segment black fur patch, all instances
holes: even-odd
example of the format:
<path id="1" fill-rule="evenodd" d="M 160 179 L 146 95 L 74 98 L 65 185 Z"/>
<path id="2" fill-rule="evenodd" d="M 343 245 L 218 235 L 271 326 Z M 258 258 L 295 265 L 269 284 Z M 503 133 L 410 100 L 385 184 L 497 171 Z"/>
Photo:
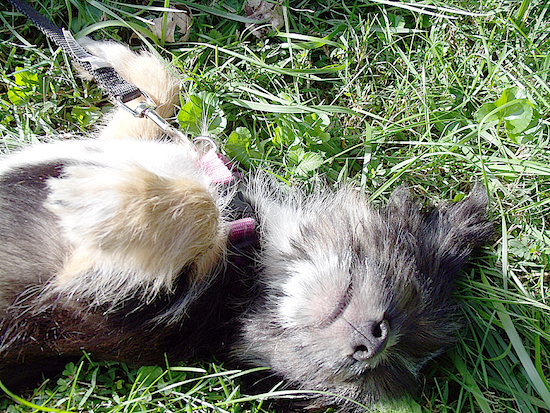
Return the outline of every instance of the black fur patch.
<path id="1" fill-rule="evenodd" d="M 25 187 L 40 190 L 45 189 L 46 181 L 49 178 L 56 178 L 60 177 L 66 165 L 66 163 L 59 161 L 51 163 L 35 164 L 13 168 L 11 171 L 4 173 L 0 179 L 0 185 L 3 187 L 10 187 L 14 189 Z"/>

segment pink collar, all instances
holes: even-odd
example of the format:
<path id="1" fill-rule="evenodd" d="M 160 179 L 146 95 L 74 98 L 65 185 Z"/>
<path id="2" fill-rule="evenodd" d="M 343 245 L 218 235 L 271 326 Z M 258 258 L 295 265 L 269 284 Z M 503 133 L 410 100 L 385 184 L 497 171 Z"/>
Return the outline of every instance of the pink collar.
<path id="1" fill-rule="evenodd" d="M 198 164 L 201 169 L 205 171 L 206 175 L 210 178 L 211 183 L 216 184 L 227 185 L 235 180 L 235 176 L 229 168 L 231 165 L 227 159 L 217 152 L 215 148 L 213 147 L 198 160 Z M 229 239 L 232 241 L 238 241 L 249 238 L 255 234 L 255 220 L 250 217 L 244 217 L 233 221 L 229 222 Z"/>

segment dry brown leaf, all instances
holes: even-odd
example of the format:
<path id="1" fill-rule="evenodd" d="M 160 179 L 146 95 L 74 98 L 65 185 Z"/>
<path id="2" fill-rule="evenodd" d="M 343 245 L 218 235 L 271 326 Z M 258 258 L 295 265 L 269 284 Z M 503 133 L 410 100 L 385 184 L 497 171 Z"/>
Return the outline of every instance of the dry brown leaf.
<path id="1" fill-rule="evenodd" d="M 259 24 L 248 23 L 246 25 L 251 31 L 253 35 L 259 38 L 265 37 L 269 32 L 281 29 L 284 25 L 284 19 L 280 3 L 272 3 L 261 0 L 248 0 L 244 8 L 246 17 L 261 21 L 266 21 Z"/>
<path id="2" fill-rule="evenodd" d="M 192 17 L 191 15 L 184 12 L 167 12 L 165 21 L 163 16 L 152 20 L 150 27 L 153 32 L 159 39 L 163 37 L 163 27 L 164 29 L 164 38 L 165 42 L 171 43 L 175 42 L 175 32 L 177 27 L 182 35 L 181 41 L 187 41 L 189 37 L 189 28 L 191 27 Z"/>

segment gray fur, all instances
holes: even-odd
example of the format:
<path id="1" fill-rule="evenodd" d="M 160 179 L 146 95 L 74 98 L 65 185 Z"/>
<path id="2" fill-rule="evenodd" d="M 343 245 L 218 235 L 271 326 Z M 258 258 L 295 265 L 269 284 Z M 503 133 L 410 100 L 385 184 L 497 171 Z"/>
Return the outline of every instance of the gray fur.
<path id="1" fill-rule="evenodd" d="M 458 323 L 451 295 L 454 282 L 472 248 L 486 241 L 492 231 L 486 217 L 487 194 L 481 186 L 476 187 L 467 200 L 425 212 L 405 187 L 396 190 L 385 209 L 378 211 L 367 205 L 365 197 L 352 189 L 343 189 L 335 193 L 321 194 L 308 198 L 300 194 L 275 198 L 260 187 L 253 195 L 262 224 L 261 289 L 260 298 L 242 321 L 243 331 L 234 354 L 246 364 L 270 367 L 275 374 L 294 387 L 306 390 L 326 391 L 367 405 L 402 394 L 414 387 L 414 380 L 424 364 L 449 346 L 454 340 Z M 345 409 L 354 410 L 354 404 L 333 396 L 313 396 L 310 408 L 343 403 Z"/>
<path id="2" fill-rule="evenodd" d="M 192 268 L 178 268 L 169 288 L 150 295 L 155 281 L 150 275 L 140 283 L 128 278 L 133 275 L 107 266 L 75 277 L 60 286 L 53 282 L 71 248 L 60 224 L 63 216 L 59 209 L 46 207 L 53 191 L 70 184 L 71 175 L 64 175 L 67 165 L 90 164 L 79 155 L 54 158 L 46 156 L 5 169 L 0 183 L 0 232 L 5 241 L 0 247 L 0 357 L 0 379 L 22 361 L 56 355 L 78 355 L 84 348 L 95 357 L 147 363 L 161 361 L 164 351 L 179 361 L 197 353 L 196 348 L 214 346 L 232 336 L 231 358 L 243 366 L 270 366 L 270 374 L 283 379 L 289 387 L 328 392 L 335 396 L 312 396 L 307 403 L 311 408 L 338 404 L 344 411 L 356 408 L 347 398 L 368 406 L 410 390 L 423 364 L 453 344 L 458 323 L 452 298 L 453 284 L 472 249 L 488 240 L 492 227 L 486 216 L 487 192 L 477 185 L 466 200 L 426 210 L 404 187 L 396 190 L 382 211 L 369 206 L 364 195 L 349 187 L 334 191 L 318 190 L 307 196 L 299 190 L 275 186 L 261 173 L 248 182 L 247 194 L 259 222 L 259 242 L 256 259 L 249 264 L 254 270 L 249 288 L 257 292 L 249 306 L 238 307 L 241 298 L 231 296 L 227 286 L 246 276 L 239 268 L 232 269 L 241 255 L 249 263 L 251 251 L 224 252 L 216 269 L 225 268 L 225 274 L 204 273 L 205 284 L 199 290 L 186 282 L 187 277 L 195 276 Z M 63 207 L 82 205 L 92 209 L 110 204 L 103 199 L 71 197 L 64 192 Z M 98 168 L 104 153 L 111 153 L 107 143 L 97 142 L 93 167 Z M 100 178 L 90 181 L 99 187 L 111 188 L 111 184 Z M 114 180 L 119 176 L 123 163 L 111 171 Z M 83 223 L 97 225 L 101 228 L 101 219 L 89 219 Z M 82 143 L 64 144 L 78 150 Z M 128 147 L 144 145 L 127 142 Z M 226 325 L 236 328 L 226 333 Z"/>

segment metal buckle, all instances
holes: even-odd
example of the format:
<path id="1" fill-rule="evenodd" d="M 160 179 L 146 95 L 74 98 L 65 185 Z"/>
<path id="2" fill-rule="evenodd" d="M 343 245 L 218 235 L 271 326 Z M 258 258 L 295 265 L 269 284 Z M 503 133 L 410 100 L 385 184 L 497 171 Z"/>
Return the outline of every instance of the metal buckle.
<path id="1" fill-rule="evenodd" d="M 131 114 L 135 117 L 140 117 L 149 116 L 145 112 L 148 110 L 152 110 L 156 109 L 156 105 L 152 98 L 144 91 L 140 91 L 145 100 L 140 102 L 135 109 L 131 108 L 123 102 L 121 97 L 119 96 L 116 97 L 116 101 L 117 105 L 125 110 Z M 161 118 L 157 115 L 162 121 L 161 123 L 168 123 Z"/>
<path id="2" fill-rule="evenodd" d="M 146 117 L 152 121 L 170 137 L 183 142 L 188 141 L 187 135 L 171 126 L 167 121 L 155 112 L 157 106 L 151 97 L 146 92 L 140 91 L 145 100 L 138 103 L 135 109 L 133 109 L 123 102 L 120 96 L 115 97 L 117 105 L 131 114 L 135 117 L 142 118 Z"/>

